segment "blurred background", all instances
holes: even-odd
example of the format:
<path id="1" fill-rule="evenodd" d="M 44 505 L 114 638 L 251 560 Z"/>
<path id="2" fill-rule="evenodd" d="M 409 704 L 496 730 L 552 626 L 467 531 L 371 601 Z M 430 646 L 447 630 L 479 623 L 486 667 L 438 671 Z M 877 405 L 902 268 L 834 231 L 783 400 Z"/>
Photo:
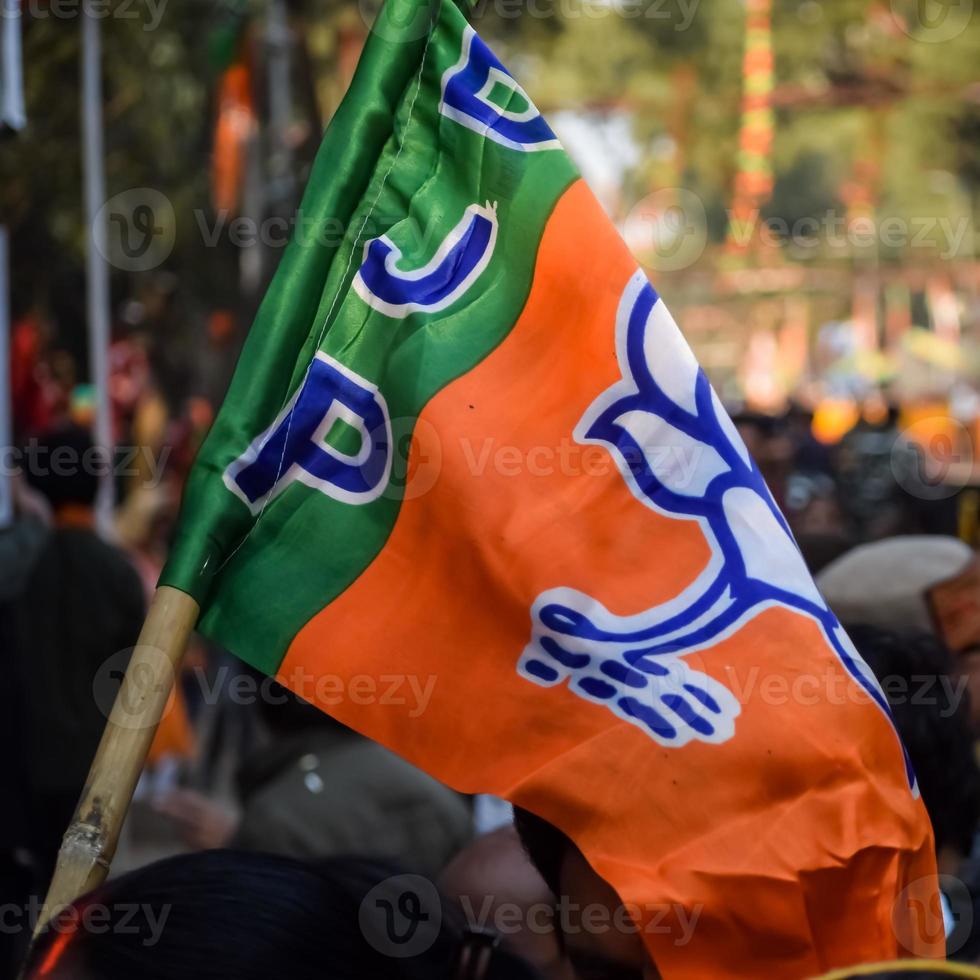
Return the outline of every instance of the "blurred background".
<path id="1" fill-rule="evenodd" d="M 768 444 L 772 425 L 792 407 L 805 415 L 777 426 L 810 426 L 819 446 L 833 446 L 858 422 L 895 425 L 924 455 L 931 498 L 953 496 L 972 483 L 972 444 L 980 411 L 975 221 L 980 200 L 980 23 L 971 0 L 742 0 L 492 0 L 477 7 L 472 19 L 545 113 L 658 288 L 730 410 L 762 415 L 747 421 Z M 14 445 L 63 416 L 95 423 L 101 442 L 146 447 L 114 491 L 121 505 L 167 449 L 155 497 L 169 504 L 220 400 L 259 299 L 296 224 L 295 213 L 320 133 L 343 96 L 374 14 L 370 4 L 319 0 L 4 0 L 4 134 L 0 149 L 0 218 L 7 236 Z M 975 535 L 972 495 L 967 514 L 945 507 L 945 528 Z M 775 457 L 789 449 L 777 441 L 756 450 Z M 793 505 L 821 489 L 800 485 Z M 90 226 L 96 248 L 85 251 Z"/>
<path id="2" fill-rule="evenodd" d="M 471 19 L 546 116 L 664 298 L 765 473 L 815 574 L 862 544 L 925 533 L 952 547 L 921 581 L 899 583 L 913 594 L 960 574 L 980 540 L 980 472 L 973 449 L 980 434 L 980 270 L 975 229 L 980 212 L 980 16 L 968 0 L 481 0 Z M 10 365 L 0 384 L 0 587 L 29 612 L 30 628 L 0 606 L 5 652 L 49 643 L 52 663 L 103 628 L 99 657 L 81 672 L 76 695 L 99 709 L 88 728 L 95 739 L 126 659 L 104 660 L 131 642 L 163 562 L 188 468 L 221 402 L 249 325 L 289 237 L 303 231 L 296 212 L 321 133 L 344 96 L 376 9 L 366 0 L 0 0 L 0 357 Z M 123 845 L 122 868 L 175 849 L 256 840 L 302 856 L 353 848 L 350 836 L 305 839 L 303 827 L 334 825 L 289 816 L 364 762 L 344 731 L 260 690 L 250 701 L 229 691 L 245 668 L 199 640 L 153 751 Z M 55 449 L 67 430 L 73 451 L 113 445 L 111 476 L 101 475 L 91 525 L 113 555 L 87 553 L 70 581 L 70 560 L 28 532 L 90 522 L 30 476 L 32 454 Z M 502 823 L 494 801 L 464 801 L 378 757 L 379 783 L 417 793 L 439 833 L 421 845 L 417 826 L 370 824 L 391 853 L 420 855 L 433 874 L 475 833 Z M 980 677 L 980 580 L 974 571 L 915 624 L 935 633 L 960 657 L 949 676 Z M 7 707 L 10 745 L 26 745 L 22 770 L 44 766 L 44 736 L 24 737 L 65 707 L 27 700 Z M 44 880 L 54 829 L 5 859 L 29 882 Z M 61 787 L 30 787 L 24 798 L 50 793 L 51 828 L 70 815 L 80 777 L 68 772 Z M 971 788 L 955 856 L 950 869 L 969 856 L 980 796 Z M 76 602 L 73 628 L 39 641 L 35 624 L 66 609 Z M 105 620 L 90 617 L 101 589 L 110 592 Z M 112 578 L 118 558 L 139 579 Z M 904 600 L 879 599 L 885 621 Z M 366 821 L 363 808 L 345 816 L 349 830 Z M 944 601 L 953 611 L 941 630 L 935 614 Z M 876 577 L 872 566 L 860 566 L 859 589 Z M 916 563 L 906 552 L 881 567 Z M 974 784 L 974 762 L 955 778 Z M 47 559 L 56 577 L 37 581 Z M 964 620 L 962 594 L 977 605 Z"/>

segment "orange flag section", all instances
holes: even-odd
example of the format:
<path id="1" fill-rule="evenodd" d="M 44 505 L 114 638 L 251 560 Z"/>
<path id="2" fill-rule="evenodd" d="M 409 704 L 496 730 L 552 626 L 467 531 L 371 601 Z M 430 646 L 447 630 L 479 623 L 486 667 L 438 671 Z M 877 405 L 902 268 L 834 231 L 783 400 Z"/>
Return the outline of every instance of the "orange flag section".
<path id="1" fill-rule="evenodd" d="M 672 598 L 696 579 L 711 555 L 698 523 L 661 516 L 636 500 L 604 448 L 574 444 L 571 433 L 596 395 L 620 379 L 615 346 L 616 309 L 636 264 L 585 185 L 578 182 L 561 199 L 545 230 L 528 304 L 510 335 L 488 358 L 435 396 L 422 413 L 413 442 L 407 495 L 386 548 L 356 582 L 296 636 L 278 676 L 299 694 L 462 791 L 495 792 L 541 814 L 575 839 L 592 864 L 639 913 L 649 949 L 665 977 L 805 977 L 842 964 L 894 957 L 904 945 L 920 956 L 939 951 L 942 935 L 922 936 L 913 918 L 919 897 L 927 904 L 935 898 L 931 834 L 921 804 L 909 794 L 899 742 L 885 717 L 852 681 L 811 620 L 786 609 L 769 609 L 716 646 L 684 657 L 690 665 L 727 685 L 743 705 L 732 738 L 720 745 L 693 741 L 681 748 L 662 748 L 640 729 L 561 687 L 542 688 L 517 675 L 518 658 L 531 637 L 530 607 L 543 591 L 564 585 L 593 595 L 615 614 L 630 615 Z M 922 878 L 914 902 L 899 894 Z"/>

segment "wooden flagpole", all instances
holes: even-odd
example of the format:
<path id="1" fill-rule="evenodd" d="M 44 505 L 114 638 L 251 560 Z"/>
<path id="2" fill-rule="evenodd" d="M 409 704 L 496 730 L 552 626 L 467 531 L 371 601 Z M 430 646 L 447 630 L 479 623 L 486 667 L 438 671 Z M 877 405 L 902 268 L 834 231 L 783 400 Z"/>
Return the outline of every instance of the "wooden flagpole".
<path id="1" fill-rule="evenodd" d="M 164 585 L 157 589 L 106 726 L 74 816 L 66 832 L 36 932 L 67 905 L 104 881 L 115 853 L 124 820 L 155 733 L 166 706 L 190 636 L 198 618 L 199 606 L 188 594 Z"/>

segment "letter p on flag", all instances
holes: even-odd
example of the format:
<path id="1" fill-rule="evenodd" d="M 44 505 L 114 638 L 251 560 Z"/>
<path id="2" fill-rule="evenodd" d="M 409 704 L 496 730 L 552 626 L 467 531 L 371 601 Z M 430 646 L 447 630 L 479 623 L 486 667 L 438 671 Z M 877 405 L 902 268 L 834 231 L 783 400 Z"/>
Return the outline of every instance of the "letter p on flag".
<path id="1" fill-rule="evenodd" d="M 390 420 L 384 398 L 376 387 L 325 353 L 318 351 L 298 391 L 277 418 L 224 473 L 224 484 L 245 502 L 254 515 L 260 513 L 263 507 L 295 480 L 312 487 L 341 502 L 356 504 L 371 502 L 384 492 L 390 475 L 392 438 Z M 359 443 L 354 453 L 347 453 L 327 442 L 332 433 L 345 428 L 353 430 Z"/>

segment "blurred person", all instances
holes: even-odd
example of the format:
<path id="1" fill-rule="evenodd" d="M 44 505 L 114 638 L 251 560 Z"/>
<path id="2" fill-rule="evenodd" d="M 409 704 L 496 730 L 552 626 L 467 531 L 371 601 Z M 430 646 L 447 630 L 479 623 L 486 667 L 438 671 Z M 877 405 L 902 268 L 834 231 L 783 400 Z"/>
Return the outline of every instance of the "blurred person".
<path id="1" fill-rule="evenodd" d="M 906 535 L 857 546 L 825 567 L 816 577 L 816 584 L 840 621 L 874 625 L 900 633 L 934 632 L 935 628 L 927 598 L 929 589 L 962 571 L 974 559 L 974 552 L 969 546 L 953 537 L 934 535 Z"/>
<path id="2" fill-rule="evenodd" d="M 967 545 L 954 537 L 939 535 L 911 535 L 886 539 L 854 548 L 821 570 L 816 577 L 817 586 L 841 621 L 874 625 L 903 634 L 938 631 L 928 594 L 939 585 L 967 573 L 976 560 L 976 553 Z M 973 732 L 980 734 L 980 647 L 979 643 L 955 649 L 954 672 L 969 685 Z"/>
<path id="3" fill-rule="evenodd" d="M 480 836 L 454 858 L 439 877 L 440 890 L 450 899 L 458 903 L 468 923 L 483 926 L 499 922 L 503 945 L 535 967 L 544 980 L 575 980 L 575 975 L 562 950 L 555 915 L 555 897 L 524 851 L 515 827 L 510 825 Z"/>
<path id="4" fill-rule="evenodd" d="M 796 541 L 811 576 L 815 576 L 843 555 L 852 549 L 854 544 L 852 539 L 844 533 L 829 530 L 817 532 L 809 531 L 795 532 Z"/>
<path id="5" fill-rule="evenodd" d="M 10 370 L 11 399 L 15 429 L 15 438 L 22 439 L 41 431 L 49 426 L 55 409 L 53 391 L 48 374 L 46 361 L 49 332 L 45 323 L 35 311 L 25 310 L 22 315 L 14 314 L 10 332 Z"/>
<path id="6" fill-rule="evenodd" d="M 133 421 L 142 400 L 146 398 L 152 387 L 150 366 L 146 350 L 146 341 L 136 332 L 129 329 L 125 319 L 121 318 L 116 324 L 108 354 L 109 360 L 109 393 L 112 410 L 115 440 L 126 442 L 133 433 Z"/>
<path id="7" fill-rule="evenodd" d="M 761 413 L 745 410 L 738 412 L 732 412 L 731 418 L 746 447 L 754 459 L 758 459 L 765 454 L 767 442 L 773 435 L 774 421 L 771 417 Z"/>
<path id="8" fill-rule="evenodd" d="M 191 789 L 180 789 L 157 800 L 157 809 L 174 820 L 188 844 L 197 847 L 231 846 L 310 860 L 348 854 L 394 860 L 412 872 L 435 876 L 472 837 L 472 818 L 468 804 L 460 795 L 380 745 L 356 733 L 276 684 L 260 704 L 272 738 L 269 743 L 248 756 L 236 776 L 241 815 Z"/>
<path id="9" fill-rule="evenodd" d="M 0 602 L 5 602 L 15 597 L 21 592 L 48 537 L 51 523 L 51 509 L 45 498 L 26 484 L 22 473 L 18 472 L 11 476 L 11 493 L 14 511 L 14 522 L 8 527 L 0 528 Z"/>
<path id="10" fill-rule="evenodd" d="M 559 917 L 558 940 L 577 980 L 658 980 L 661 976 L 640 935 L 639 928 L 633 928 L 618 893 L 593 870 L 575 843 L 559 829 L 527 810 L 515 806 L 515 827 L 528 857 L 568 915 Z M 670 923 L 672 930 L 681 924 Z M 696 928 L 696 922 L 686 924 Z"/>
<path id="11" fill-rule="evenodd" d="M 966 863 L 974 850 L 980 812 L 980 772 L 973 746 L 968 695 L 964 681 L 957 679 L 952 655 L 937 637 L 929 633 L 897 633 L 866 625 L 847 625 L 847 630 L 859 652 L 878 679 L 888 699 L 898 732 L 907 749 L 918 778 L 919 789 L 933 827 L 939 873 L 943 876 L 958 876 L 962 886 L 949 887 L 950 878 L 940 877 L 949 956 L 975 961 L 980 955 L 980 868 Z"/>
<path id="12" fill-rule="evenodd" d="M 43 433 L 34 444 L 26 475 L 31 486 L 46 499 L 52 510 L 52 529 L 29 574 L 5 609 L 11 639 L 5 650 L 7 673 L 13 680 L 9 693 L 21 708 L 18 757 L 5 763 L 18 791 L 26 802 L 29 817 L 26 840 L 21 843 L 35 860 L 41 886 L 51 872 L 62 836 L 72 815 L 105 724 L 107 705 L 98 702 L 93 687 L 107 660 L 122 651 L 123 659 L 137 638 L 143 620 L 144 602 L 140 579 L 122 551 L 101 539 L 94 529 L 94 503 L 99 482 L 91 438 L 85 430 L 70 425 Z"/>
<path id="13" fill-rule="evenodd" d="M 851 548 L 854 543 L 847 530 L 835 483 L 828 475 L 818 472 L 794 471 L 787 481 L 784 505 L 784 512 L 811 575 L 815 575 Z"/>
<path id="14" fill-rule="evenodd" d="M 933 826 L 939 872 L 953 874 L 972 849 L 980 813 L 980 770 L 974 755 L 969 713 L 969 697 L 963 684 L 957 685 L 953 657 L 939 639 L 928 633 L 902 635 L 875 626 L 844 623 L 847 631 L 862 657 L 878 679 L 889 702 L 895 723 L 917 774 L 920 792 Z"/>
<path id="15" fill-rule="evenodd" d="M 832 476 L 834 472 L 832 456 L 828 447 L 817 439 L 814 433 L 814 412 L 796 400 L 790 402 L 783 419 L 783 426 L 792 448 L 792 459 L 794 471 Z"/>
<path id="16" fill-rule="evenodd" d="M 782 504 L 785 515 L 809 570 L 814 575 L 853 546 L 834 474 L 832 457 L 828 447 L 814 435 L 814 412 L 798 401 L 791 401 L 781 421 L 781 426 L 790 447 L 791 469 L 786 479 Z"/>
<path id="17" fill-rule="evenodd" d="M 875 540 L 915 529 L 915 506 L 899 482 L 900 477 L 907 486 L 919 471 L 921 455 L 913 445 L 902 438 L 899 429 L 899 408 L 877 391 L 866 397 L 860 418 L 838 443 L 834 456 L 841 500 L 854 532 L 860 539 Z"/>
<path id="18" fill-rule="evenodd" d="M 814 575 L 852 547 L 853 541 L 849 533 L 843 507 L 840 500 L 829 451 L 813 434 L 813 413 L 797 402 L 792 402 L 782 421 L 786 436 L 791 446 L 792 468 L 785 482 L 783 510 L 810 573 Z"/>
<path id="19" fill-rule="evenodd" d="M 69 908 L 38 941 L 26 969 L 26 980 L 247 980 L 287 976 L 292 980 L 534 980 L 534 972 L 488 934 L 470 931 L 427 880 L 402 878 L 394 868 L 359 859 L 335 859 L 312 866 L 280 856 L 234 851 L 213 851 L 170 858 L 113 879 Z M 112 928 L 127 914 L 127 928 Z"/>
<path id="20" fill-rule="evenodd" d="M 784 503 L 787 520 L 795 534 L 818 534 L 844 536 L 844 519 L 836 487 L 831 477 L 823 473 L 807 471 L 794 471 L 787 480 Z"/>
<path id="21" fill-rule="evenodd" d="M 51 512 L 45 499 L 27 486 L 20 472 L 11 476 L 11 491 L 14 507 L 14 523 L 0 530 L 0 651 L 9 651 L 13 641 L 11 611 L 6 604 L 21 592 L 46 544 L 50 532 Z M 25 845 L 30 833 L 30 818 L 26 800 L 22 794 L 26 776 L 25 760 L 14 754 L 8 754 L 6 768 L 6 798 L 0 810 L 0 907 L 21 906 L 30 895 L 33 879 L 31 856 Z M 18 665 L 4 656 L 5 683 L 0 688 L 0 744 L 10 747 L 20 744 L 23 731 L 22 707 L 18 679 Z M 0 928 L 0 978 L 13 977 L 25 950 L 26 936 Z"/>
<path id="22" fill-rule="evenodd" d="M 743 411 L 732 416 L 733 423 L 763 475 L 767 485 L 780 508 L 784 508 L 787 483 L 793 468 L 793 444 L 787 436 L 782 420 L 759 412 Z"/>

